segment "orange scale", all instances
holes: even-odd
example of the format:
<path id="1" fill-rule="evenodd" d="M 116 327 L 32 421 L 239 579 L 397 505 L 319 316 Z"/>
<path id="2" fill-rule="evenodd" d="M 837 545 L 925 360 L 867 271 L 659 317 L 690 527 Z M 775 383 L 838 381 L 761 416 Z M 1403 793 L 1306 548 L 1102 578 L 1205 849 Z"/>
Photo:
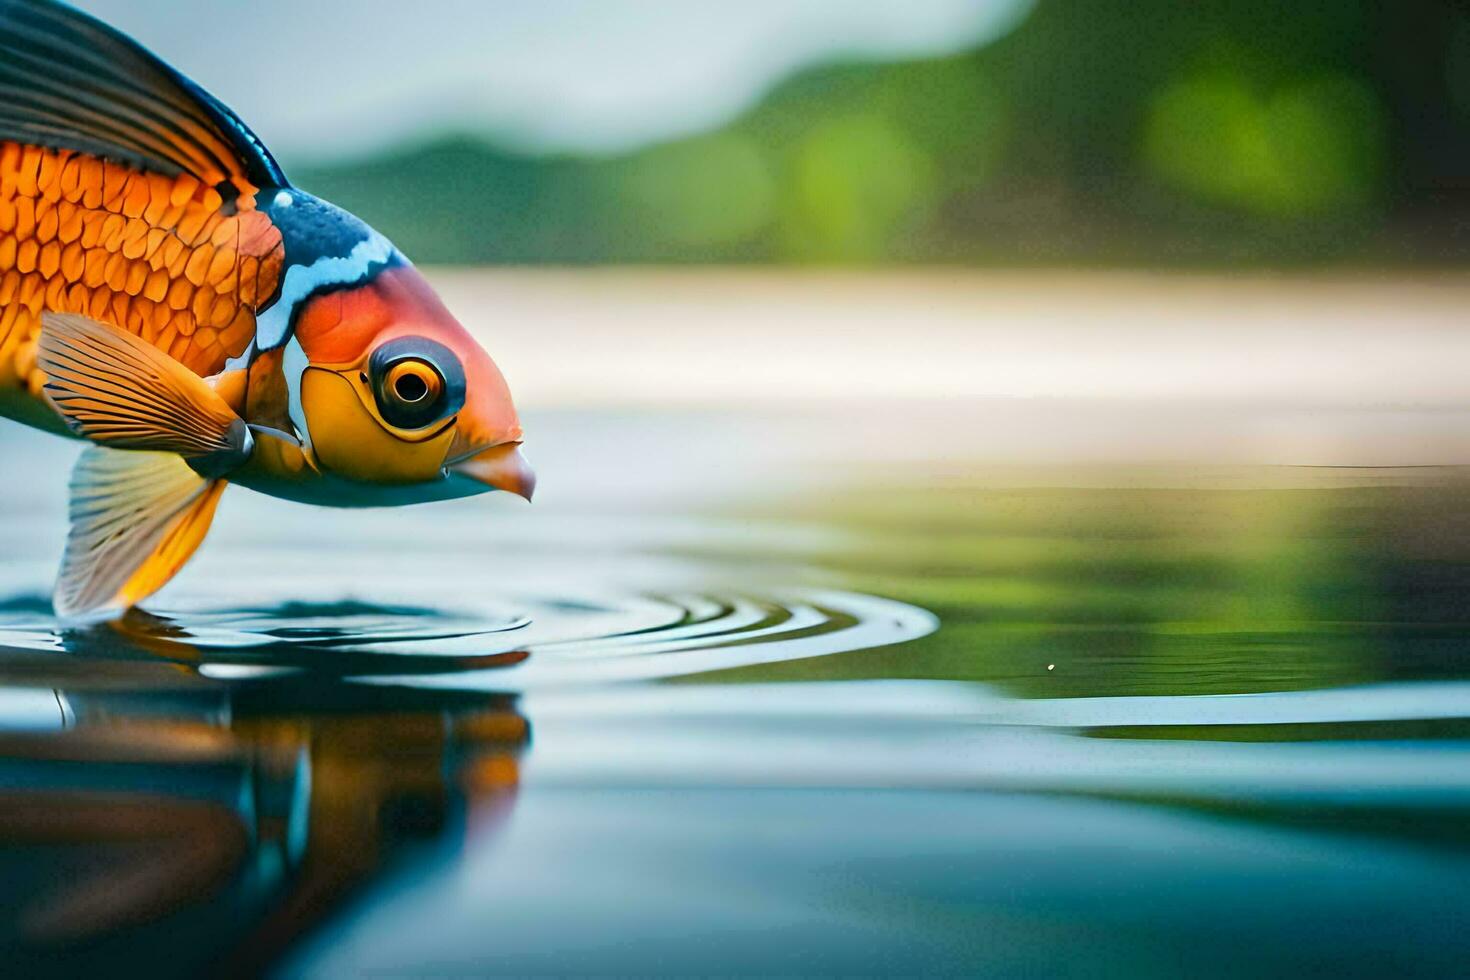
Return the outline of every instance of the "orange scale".
<path id="1" fill-rule="evenodd" d="M 26 146 L 22 148 L 20 164 L 15 172 L 16 188 L 17 192 L 25 197 L 34 198 L 38 193 L 38 179 L 40 165 L 44 152 L 41 148 L 33 146 Z"/>
<path id="2" fill-rule="evenodd" d="M 122 210 L 123 214 L 131 218 L 141 218 L 151 201 L 150 188 L 146 177 L 142 174 L 134 174 L 131 179 L 123 201 Z"/>
<path id="3" fill-rule="evenodd" d="M 127 219 L 120 214 L 111 214 L 105 218 L 102 226 L 100 244 L 110 252 L 116 251 L 120 249 L 127 224 Z"/>
<path id="4" fill-rule="evenodd" d="M 86 252 L 79 242 L 73 241 L 65 246 L 60 257 L 60 272 L 62 277 L 69 282 L 74 282 L 80 280 L 84 273 Z"/>
<path id="5" fill-rule="evenodd" d="M 218 248 L 214 255 L 205 274 L 205 281 L 212 283 L 220 283 L 232 272 L 238 263 L 238 253 L 231 248 Z"/>
<path id="6" fill-rule="evenodd" d="M 161 270 L 149 271 L 141 291 L 150 301 L 157 302 L 162 301 L 166 296 L 169 289 L 170 281 L 166 273 Z"/>
<path id="7" fill-rule="evenodd" d="M 126 166 L 108 161 L 104 161 L 104 168 L 102 194 L 106 211 L 120 214 L 124 197 L 133 171 Z"/>
<path id="8" fill-rule="evenodd" d="M 219 293 L 211 309 L 207 322 L 214 328 L 221 329 L 227 326 L 233 318 L 239 305 L 232 296 L 224 293 Z"/>
<path id="9" fill-rule="evenodd" d="M 206 276 L 214 255 L 214 247 L 206 243 L 195 248 L 192 254 L 184 267 L 184 274 L 187 279 L 196 286 L 202 286 L 206 280 Z"/>
<path id="10" fill-rule="evenodd" d="M 176 313 L 172 321 L 174 327 L 179 335 L 179 339 L 187 343 L 197 328 L 197 323 L 191 311 L 186 310 Z"/>
<path id="11" fill-rule="evenodd" d="M 56 277 L 55 282 L 63 285 L 65 281 L 56 275 L 59 270 L 62 245 L 53 241 L 44 245 L 41 249 L 37 263 L 37 267 L 43 277 L 49 280 Z"/>
<path id="12" fill-rule="evenodd" d="M 240 225 L 238 216 L 221 221 L 211 234 L 209 242 L 217 248 L 227 246 L 234 248 L 238 246 L 240 235 Z"/>
<path id="13" fill-rule="evenodd" d="M 91 157 L 85 157 L 82 161 L 80 180 L 82 191 L 81 200 L 85 207 L 96 210 L 102 206 L 103 183 L 103 164 L 101 160 Z"/>
<path id="14" fill-rule="evenodd" d="M 104 286 L 99 286 L 91 291 L 87 309 L 87 315 L 94 319 L 101 321 L 105 319 L 112 297 L 112 291 Z"/>
<path id="15" fill-rule="evenodd" d="M 174 179 L 170 195 L 170 203 L 174 206 L 182 206 L 192 200 L 195 192 L 201 185 L 197 178 L 186 173 L 178 176 Z"/>
<path id="16" fill-rule="evenodd" d="M 128 294 L 121 292 L 114 292 L 110 304 L 111 322 L 121 329 L 128 321 L 132 299 Z"/>
<path id="17" fill-rule="evenodd" d="M 263 301 L 274 294 L 278 286 L 283 260 L 283 251 L 278 249 L 267 256 L 262 258 L 257 283 L 258 297 Z"/>
<path id="18" fill-rule="evenodd" d="M 63 201 L 57 206 L 58 220 L 57 237 L 64 243 L 71 243 L 77 241 L 82 233 L 84 212 L 73 204 Z"/>
<path id="19" fill-rule="evenodd" d="M 149 313 L 144 307 L 144 301 L 135 299 L 127 314 L 126 328 L 128 332 L 146 341 L 151 343 L 151 339 L 147 336 L 151 323 Z"/>
<path id="20" fill-rule="evenodd" d="M 197 205 L 187 207 L 184 215 L 178 223 L 176 232 L 181 240 L 188 244 L 194 244 L 204 231 L 210 213 Z"/>
<path id="21" fill-rule="evenodd" d="M 43 243 L 51 241 L 55 238 L 59 228 L 60 218 L 58 210 L 52 203 L 43 201 L 37 211 L 36 238 Z"/>
<path id="22" fill-rule="evenodd" d="M 169 275 L 176 279 L 185 279 L 184 270 L 188 262 L 192 259 L 193 251 L 188 246 L 184 246 L 180 252 L 169 261 L 167 268 Z"/>
<path id="23" fill-rule="evenodd" d="M 141 293 L 149 275 L 149 271 L 145 263 L 134 261 L 128 264 L 128 269 L 124 288 L 129 295 L 136 297 Z"/>
<path id="24" fill-rule="evenodd" d="M 145 255 L 151 261 L 153 257 L 162 247 L 164 243 L 170 236 L 166 230 L 154 227 L 149 229 L 145 237 Z"/>
<path id="25" fill-rule="evenodd" d="M 167 296 L 167 304 L 170 309 L 177 311 L 182 311 L 188 307 L 192 298 L 193 286 L 184 279 L 174 279 L 171 283 Z"/>
<path id="26" fill-rule="evenodd" d="M 75 203 L 81 199 L 83 189 L 81 180 L 83 171 L 81 158 L 71 157 L 64 164 L 59 181 L 59 187 L 63 199 L 68 202 Z"/>
<path id="27" fill-rule="evenodd" d="M 39 244 L 33 239 L 29 239 L 22 242 L 18 247 L 15 264 L 16 269 L 24 275 L 35 270 L 39 253 Z"/>
<path id="28" fill-rule="evenodd" d="M 122 237 L 122 252 L 128 259 L 137 259 L 145 254 L 147 237 L 150 228 L 146 221 L 140 218 L 133 218 L 128 221 Z"/>
<path id="29" fill-rule="evenodd" d="M 238 269 L 239 286 L 238 291 L 243 302 L 257 304 L 257 296 L 259 265 L 259 260 L 253 256 L 246 255 L 241 258 Z"/>
<path id="30" fill-rule="evenodd" d="M 158 223 L 162 227 L 172 230 L 176 230 L 186 211 L 186 205 L 171 205 L 165 213 L 163 217 Z"/>
<path id="31" fill-rule="evenodd" d="M 45 281 L 36 275 L 22 276 L 20 294 L 20 303 L 29 308 L 32 314 L 39 315 L 44 305 Z"/>
<path id="32" fill-rule="evenodd" d="M 8 306 L 0 309 L 0 344 L 4 344 L 9 338 L 16 324 L 21 308 L 17 306 Z M 22 372 L 17 371 L 17 375 L 22 375 Z"/>
<path id="33" fill-rule="evenodd" d="M 213 283 L 216 292 L 237 295 L 239 282 L 238 273 L 241 262 L 237 259 L 223 276 Z"/>
<path id="34" fill-rule="evenodd" d="M 88 249 L 97 247 L 100 241 L 103 224 L 103 216 L 101 212 L 83 210 L 83 223 L 79 240 L 83 246 Z"/>
<path id="35" fill-rule="evenodd" d="M 124 289 L 127 279 L 129 262 L 121 253 L 115 252 L 110 255 L 106 268 L 106 280 L 108 287 L 114 291 L 120 291 Z"/>
<path id="36" fill-rule="evenodd" d="M 203 286 L 196 290 L 190 308 L 197 322 L 206 324 L 209 320 L 216 296 L 213 290 L 207 286 Z"/>
<path id="37" fill-rule="evenodd" d="M 133 314 L 138 317 L 139 327 L 134 332 L 148 343 L 157 345 L 158 329 L 156 315 L 156 306 L 143 299 L 135 299 L 133 306 Z"/>
<path id="38" fill-rule="evenodd" d="M 14 232 L 17 238 L 24 240 L 33 237 L 35 230 L 35 211 L 33 198 L 21 197 L 15 200 L 16 220 Z"/>
<path id="39" fill-rule="evenodd" d="M 66 307 L 67 291 L 68 285 L 67 281 L 59 276 L 47 278 L 44 299 L 45 308 L 58 311 L 64 311 Z"/>
<path id="40" fill-rule="evenodd" d="M 233 357 L 243 352 L 254 335 L 256 324 L 255 317 L 246 309 L 240 307 L 228 326 L 223 329 L 220 335 L 221 344 L 227 353 Z"/>
<path id="41" fill-rule="evenodd" d="M 43 156 L 38 175 L 38 185 L 41 196 L 53 202 L 60 199 L 61 194 L 60 179 L 61 172 L 69 154 L 64 151 L 60 153 L 48 153 Z"/>
<path id="42" fill-rule="evenodd" d="M 150 254 L 149 259 L 150 268 L 157 270 L 165 269 L 173 260 L 177 254 L 183 250 L 183 244 L 175 237 L 169 234 L 156 250 Z"/>
<path id="43" fill-rule="evenodd" d="M 106 263 L 110 256 L 108 252 L 100 248 L 93 248 L 86 253 L 82 282 L 91 289 L 100 286 L 105 280 Z"/>

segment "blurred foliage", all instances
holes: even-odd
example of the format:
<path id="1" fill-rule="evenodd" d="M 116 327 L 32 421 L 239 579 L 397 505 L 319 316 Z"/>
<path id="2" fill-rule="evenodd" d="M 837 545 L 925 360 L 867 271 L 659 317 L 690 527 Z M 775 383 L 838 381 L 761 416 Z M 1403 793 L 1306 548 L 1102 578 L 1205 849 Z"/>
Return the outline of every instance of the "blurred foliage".
<path id="1" fill-rule="evenodd" d="M 810 71 L 783 84 L 751 112 L 720 130 L 610 158 L 520 157 L 471 138 L 451 138 L 384 157 L 298 173 L 300 184 L 369 218 L 418 260 L 440 262 L 1052 262 L 1261 263 L 1340 261 L 1450 264 L 1465 260 L 1470 198 L 1470 16 L 1450 3 L 1385 4 L 1369 0 L 1045 0 L 1011 35 L 981 50 L 950 58 L 893 65 L 841 65 Z"/>
<path id="2" fill-rule="evenodd" d="M 927 487 L 867 487 L 781 511 L 779 517 L 824 521 L 846 531 L 850 545 L 815 557 L 849 587 L 914 603 L 938 613 L 944 628 L 925 639 L 901 646 L 723 672 L 707 680 L 827 680 L 895 677 L 986 681 L 1024 697 L 1229 694 L 1464 676 L 1466 623 L 1470 621 L 1470 510 L 1465 509 L 1466 485 L 1297 489 L 1152 489 L 1102 486 L 991 488 L 979 474 Z"/>
<path id="3" fill-rule="evenodd" d="M 1145 137 L 1145 161 L 1160 178 L 1201 199 L 1265 216 L 1318 214 L 1371 205 L 1383 156 L 1381 110 L 1368 88 L 1346 76 L 1328 76 L 1303 82 L 1265 98 L 1254 92 L 1239 73 L 1210 71 L 1175 83 L 1162 92 L 1149 113 Z"/>

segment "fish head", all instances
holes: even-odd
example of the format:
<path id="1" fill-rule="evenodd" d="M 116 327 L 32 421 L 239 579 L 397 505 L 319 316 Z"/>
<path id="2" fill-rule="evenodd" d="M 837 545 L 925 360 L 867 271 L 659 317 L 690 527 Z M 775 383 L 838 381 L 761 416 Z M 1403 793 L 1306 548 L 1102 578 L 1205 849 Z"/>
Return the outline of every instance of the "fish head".
<path id="1" fill-rule="evenodd" d="M 447 309 L 420 273 L 406 262 L 381 269 L 365 282 L 326 292 L 304 301 L 294 332 L 308 363 L 300 375 L 300 406 L 316 465 L 333 476 L 356 483 L 404 488 L 422 485 L 424 500 L 444 496 L 444 482 L 455 483 L 454 497 L 500 489 L 531 499 L 535 477 L 521 454 L 522 428 L 505 379 L 489 355 Z"/>

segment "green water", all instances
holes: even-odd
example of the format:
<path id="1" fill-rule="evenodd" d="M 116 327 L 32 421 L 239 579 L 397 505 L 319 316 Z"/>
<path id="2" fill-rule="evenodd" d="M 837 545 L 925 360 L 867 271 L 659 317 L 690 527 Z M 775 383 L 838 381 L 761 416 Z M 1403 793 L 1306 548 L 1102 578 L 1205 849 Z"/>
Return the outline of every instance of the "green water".
<path id="1" fill-rule="evenodd" d="M 531 420 L 547 446 L 537 508 L 485 500 L 383 513 L 330 514 L 231 492 L 206 551 L 152 610 L 119 626 L 67 633 L 50 621 L 43 598 L 62 531 L 59 496 L 70 447 L 7 429 L 0 446 L 27 474 L 7 477 L 0 618 L 0 947 L 28 973 L 363 975 L 920 974 L 1019 976 L 1457 975 L 1470 951 L 1470 503 L 1463 472 L 1162 466 L 1000 467 L 953 457 L 882 473 L 786 455 L 733 457 L 734 447 L 773 446 L 787 423 L 706 416 L 686 423 L 565 413 Z M 594 448 L 633 427 L 664 469 L 621 477 Z"/>

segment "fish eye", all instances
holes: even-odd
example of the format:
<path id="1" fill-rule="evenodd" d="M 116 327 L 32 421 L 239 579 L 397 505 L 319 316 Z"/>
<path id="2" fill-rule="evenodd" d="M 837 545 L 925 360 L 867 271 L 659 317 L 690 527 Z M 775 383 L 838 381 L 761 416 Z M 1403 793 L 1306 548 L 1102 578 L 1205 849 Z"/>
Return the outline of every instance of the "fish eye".
<path id="1" fill-rule="evenodd" d="M 420 429 L 447 418 L 463 406 L 465 394 L 464 372 L 457 358 L 448 348 L 424 338 L 400 338 L 382 345 L 372 355 L 369 366 L 373 393 L 382 417 L 389 425 L 403 429 Z"/>
<path id="2" fill-rule="evenodd" d="M 428 399 L 433 399 L 442 389 L 444 383 L 432 366 L 422 361 L 407 360 L 396 363 L 388 372 L 387 388 L 397 400 L 406 405 L 413 405 Z"/>

